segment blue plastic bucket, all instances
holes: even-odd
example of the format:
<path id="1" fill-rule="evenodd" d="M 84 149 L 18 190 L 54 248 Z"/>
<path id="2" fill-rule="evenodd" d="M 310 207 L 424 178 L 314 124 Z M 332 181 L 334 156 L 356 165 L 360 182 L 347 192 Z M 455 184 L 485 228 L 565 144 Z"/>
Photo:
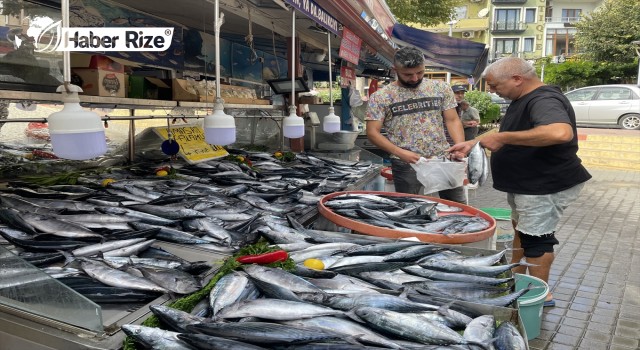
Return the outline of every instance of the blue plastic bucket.
<path id="1" fill-rule="evenodd" d="M 519 314 L 527 334 L 528 340 L 534 339 L 540 334 L 540 330 L 543 310 L 543 305 L 549 290 L 548 284 L 542 280 L 533 276 L 521 274 L 515 274 L 515 290 L 519 291 L 526 288 L 531 283 L 535 287 L 520 297 L 517 301 Z"/>

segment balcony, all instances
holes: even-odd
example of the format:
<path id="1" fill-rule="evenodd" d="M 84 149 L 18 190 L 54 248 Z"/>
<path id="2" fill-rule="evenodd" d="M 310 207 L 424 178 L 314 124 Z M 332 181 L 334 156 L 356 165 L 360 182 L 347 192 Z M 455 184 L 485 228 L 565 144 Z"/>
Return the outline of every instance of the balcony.
<path id="1" fill-rule="evenodd" d="M 579 21 L 580 21 L 581 17 L 546 17 L 544 21 L 548 24 L 564 24 L 565 27 L 572 27 Z"/>
<path id="2" fill-rule="evenodd" d="M 523 22 L 507 21 L 497 21 L 491 23 L 490 29 L 492 34 L 503 33 L 519 33 L 524 32 L 527 28 L 527 24 Z"/>
<path id="3" fill-rule="evenodd" d="M 497 5 L 505 5 L 522 4 L 526 4 L 527 2 L 527 0 L 491 0 L 492 4 Z"/>

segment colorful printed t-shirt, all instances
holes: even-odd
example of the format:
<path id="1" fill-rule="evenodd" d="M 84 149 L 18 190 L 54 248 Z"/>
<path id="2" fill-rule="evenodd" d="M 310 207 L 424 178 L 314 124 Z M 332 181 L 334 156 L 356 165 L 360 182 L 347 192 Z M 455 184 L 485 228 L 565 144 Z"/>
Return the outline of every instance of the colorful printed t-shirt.
<path id="1" fill-rule="evenodd" d="M 453 92 L 447 83 L 442 81 L 424 79 L 420 86 L 416 88 L 406 88 L 391 83 L 370 96 L 368 103 L 367 115 L 365 120 L 378 120 L 383 122 L 382 128 L 386 131 L 388 140 L 397 146 L 417 153 L 425 157 L 441 156 L 449 146 L 445 137 L 443 122 L 442 111 L 457 107 Z"/>

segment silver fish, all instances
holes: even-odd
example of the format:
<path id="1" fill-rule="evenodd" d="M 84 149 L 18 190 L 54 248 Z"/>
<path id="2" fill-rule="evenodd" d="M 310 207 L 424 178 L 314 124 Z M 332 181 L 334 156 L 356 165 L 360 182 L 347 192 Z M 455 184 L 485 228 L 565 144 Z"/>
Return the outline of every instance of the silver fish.
<path id="1" fill-rule="evenodd" d="M 135 268 L 142 272 L 143 276 L 151 281 L 164 288 L 175 293 L 182 294 L 189 294 L 197 291 L 202 287 L 201 282 L 191 275 L 180 270 L 157 267 L 152 266 L 136 265 Z"/>
<path id="2" fill-rule="evenodd" d="M 133 244 L 141 242 L 145 240 L 145 238 L 135 238 L 131 239 L 112 241 L 90 245 L 72 250 L 71 254 L 76 257 L 89 256 L 97 254 L 101 252 L 105 252 L 129 246 Z"/>
<path id="3" fill-rule="evenodd" d="M 495 319 L 493 315 L 483 315 L 473 319 L 466 326 L 463 335 L 464 339 L 478 343 L 486 343 L 492 340 L 495 332 Z M 479 350 L 483 348 L 473 345 L 472 344 L 470 347 L 471 350 Z"/>
<path id="4" fill-rule="evenodd" d="M 219 280 L 210 291 L 209 298 L 210 305 L 212 309 L 212 314 L 215 316 L 219 311 L 236 302 L 242 300 L 242 296 L 246 294 L 246 290 L 252 283 L 246 275 L 245 273 L 235 271 L 222 277 Z"/>
<path id="5" fill-rule="evenodd" d="M 103 283 L 111 286 L 129 288 L 139 290 L 143 290 L 167 293 L 167 289 L 164 288 L 149 280 L 135 276 L 130 274 L 107 266 L 104 263 L 81 258 L 81 267 L 84 272 L 91 277 Z"/>
<path id="6" fill-rule="evenodd" d="M 265 298 L 242 301 L 224 309 L 217 314 L 218 317 L 226 319 L 233 318 L 256 317 L 268 320 L 276 320 L 280 321 L 331 315 L 338 316 L 344 315 L 344 312 L 327 307 L 303 302 Z"/>
<path id="7" fill-rule="evenodd" d="M 122 325 L 122 330 L 128 335 L 132 337 L 137 341 L 145 345 L 146 347 L 154 349 L 175 350 L 192 350 L 193 348 L 189 345 L 181 340 L 177 337 L 179 333 L 176 332 L 166 331 L 159 328 L 142 326 L 129 324 Z"/>
<path id="8" fill-rule="evenodd" d="M 519 332 L 515 325 L 510 322 L 506 321 L 501 323 L 496 330 L 494 335 L 497 339 L 495 340 L 494 345 L 496 350 L 523 350 L 527 349 L 526 342 L 523 337 Z"/>
<path id="9" fill-rule="evenodd" d="M 393 341 L 359 324 L 348 319 L 344 319 L 330 316 L 322 316 L 313 318 L 288 321 L 283 322 L 283 324 L 298 326 L 306 328 L 316 328 L 332 332 L 337 332 L 347 337 L 351 337 L 356 339 L 360 342 L 392 349 L 401 349 L 402 347 Z"/>
<path id="10" fill-rule="evenodd" d="M 57 236 L 75 238 L 80 238 L 93 237 L 102 238 L 103 236 L 92 231 L 85 227 L 75 223 L 57 219 L 50 216 L 44 216 L 35 214 L 23 213 L 22 216 L 25 220 L 35 228 L 43 232 L 49 233 Z"/>

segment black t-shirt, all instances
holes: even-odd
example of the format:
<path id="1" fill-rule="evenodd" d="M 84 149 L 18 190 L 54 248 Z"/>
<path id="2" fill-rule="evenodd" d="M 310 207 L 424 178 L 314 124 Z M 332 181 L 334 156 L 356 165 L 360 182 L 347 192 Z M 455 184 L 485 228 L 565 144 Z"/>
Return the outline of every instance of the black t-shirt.
<path id="1" fill-rule="evenodd" d="M 516 100 L 512 101 L 501 123 L 500 132 L 529 130 L 537 126 L 555 123 L 569 123 L 572 127 L 574 136 L 572 140 L 565 143 L 541 147 L 506 145 L 491 154 L 491 169 L 495 189 L 510 193 L 540 195 L 555 193 L 572 187 L 588 180 L 592 177 L 583 166 L 577 155 L 578 147 L 577 132 L 574 112 L 570 103 L 562 93 L 559 88 L 545 85 Z"/>

